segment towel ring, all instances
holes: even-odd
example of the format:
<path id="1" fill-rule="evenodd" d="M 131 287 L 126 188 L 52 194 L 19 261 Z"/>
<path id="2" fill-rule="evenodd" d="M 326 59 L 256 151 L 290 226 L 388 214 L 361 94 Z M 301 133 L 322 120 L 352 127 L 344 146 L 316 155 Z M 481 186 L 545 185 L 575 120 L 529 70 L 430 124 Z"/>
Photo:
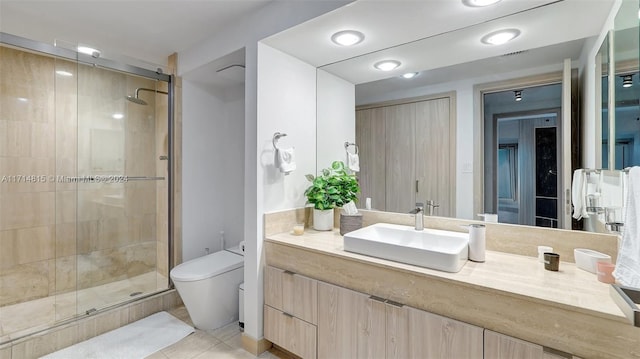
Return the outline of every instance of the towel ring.
<path id="1" fill-rule="evenodd" d="M 354 146 L 355 154 L 358 154 L 358 146 L 354 143 L 346 142 L 344 143 L 345 151 L 349 152 L 348 151 L 348 147 L 350 146 Z"/>
<path id="2" fill-rule="evenodd" d="M 272 142 L 273 144 L 274 149 L 279 149 L 277 145 L 278 140 L 282 137 L 284 137 L 288 135 L 285 133 L 275 132 L 273 136 Z"/>

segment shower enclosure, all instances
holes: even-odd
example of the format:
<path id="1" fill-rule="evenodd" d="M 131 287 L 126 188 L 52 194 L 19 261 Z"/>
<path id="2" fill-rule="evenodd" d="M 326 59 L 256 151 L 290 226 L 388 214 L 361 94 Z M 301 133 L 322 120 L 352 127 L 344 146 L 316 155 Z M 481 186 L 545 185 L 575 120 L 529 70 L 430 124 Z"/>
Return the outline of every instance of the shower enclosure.
<path id="1" fill-rule="evenodd" d="M 46 45 L 2 33 L 0 40 L 0 344 L 117 305 L 169 288 L 168 272 L 170 264 L 170 120 L 171 76 L 77 53 L 68 49 Z"/>

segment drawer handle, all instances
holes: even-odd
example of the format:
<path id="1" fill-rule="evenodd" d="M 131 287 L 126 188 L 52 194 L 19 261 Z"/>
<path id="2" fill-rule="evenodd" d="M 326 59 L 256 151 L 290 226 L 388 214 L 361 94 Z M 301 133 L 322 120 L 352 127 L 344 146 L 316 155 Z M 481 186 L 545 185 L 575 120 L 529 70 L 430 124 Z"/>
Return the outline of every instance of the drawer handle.
<path id="1" fill-rule="evenodd" d="M 294 272 L 287 270 L 286 271 L 285 269 L 284 274 L 292 275 L 296 274 Z"/>
<path id="2" fill-rule="evenodd" d="M 288 317 L 293 318 L 294 316 L 286 312 L 282 312 L 282 314 Z"/>
<path id="3" fill-rule="evenodd" d="M 383 298 L 371 295 L 369 298 L 370 299 L 374 301 L 376 301 L 384 303 L 386 300 Z"/>
<path id="4" fill-rule="evenodd" d="M 402 308 L 404 305 L 404 304 L 397 302 L 389 300 L 387 300 L 386 303 L 396 307 Z"/>

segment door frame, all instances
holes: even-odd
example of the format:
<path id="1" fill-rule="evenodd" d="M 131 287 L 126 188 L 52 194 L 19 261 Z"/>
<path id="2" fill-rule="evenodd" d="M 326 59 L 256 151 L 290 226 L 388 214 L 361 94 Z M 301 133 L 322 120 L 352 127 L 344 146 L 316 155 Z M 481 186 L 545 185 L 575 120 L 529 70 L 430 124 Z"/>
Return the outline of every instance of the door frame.
<path id="1" fill-rule="evenodd" d="M 511 79 L 473 85 L 474 126 L 473 130 L 474 138 L 473 172 L 478 175 L 473 175 L 473 213 L 484 213 L 484 150 L 485 142 L 484 129 L 485 125 L 483 97 L 485 93 L 499 92 L 552 84 L 562 83 L 565 78 L 563 71 L 546 73 Z M 572 106 L 570 117 L 565 120 L 565 113 L 559 121 L 564 124 L 567 120 L 573 126 L 577 119 L 577 108 L 574 103 L 577 95 L 577 80 L 577 69 L 570 69 Z M 563 125 L 561 129 L 563 134 L 571 139 L 567 145 L 574 149 L 579 145 L 579 128 L 565 130 Z M 569 164 L 570 168 L 576 167 L 577 163 L 573 152 L 569 161 L 562 161 Z M 563 170 L 564 181 L 570 181 L 571 177 L 570 171 Z M 571 220 L 564 223 L 565 228 L 571 228 Z M 567 197 L 564 192 L 562 198 Z"/>

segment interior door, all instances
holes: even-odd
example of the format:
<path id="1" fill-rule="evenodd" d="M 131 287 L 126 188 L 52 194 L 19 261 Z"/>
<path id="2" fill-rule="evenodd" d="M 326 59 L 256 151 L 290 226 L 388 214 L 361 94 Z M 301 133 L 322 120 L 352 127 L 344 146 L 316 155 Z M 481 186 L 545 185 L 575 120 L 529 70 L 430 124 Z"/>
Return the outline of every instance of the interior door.
<path id="1" fill-rule="evenodd" d="M 434 201 L 439 207 L 434 211 L 434 215 L 448 217 L 455 216 L 454 205 L 451 194 L 455 192 L 455 184 L 452 180 L 451 171 L 455 169 L 455 153 L 445 150 L 450 148 L 451 136 L 455 136 L 455 128 L 451 129 L 450 110 L 450 97 L 424 101 L 416 103 L 416 127 L 415 131 L 416 151 L 416 202 Z"/>
<path id="2" fill-rule="evenodd" d="M 415 103 L 410 103 L 385 107 L 386 155 L 386 210 L 392 212 L 407 213 L 415 208 L 416 199 L 414 190 L 415 186 L 415 138 L 416 128 L 415 124 L 416 108 Z"/>

